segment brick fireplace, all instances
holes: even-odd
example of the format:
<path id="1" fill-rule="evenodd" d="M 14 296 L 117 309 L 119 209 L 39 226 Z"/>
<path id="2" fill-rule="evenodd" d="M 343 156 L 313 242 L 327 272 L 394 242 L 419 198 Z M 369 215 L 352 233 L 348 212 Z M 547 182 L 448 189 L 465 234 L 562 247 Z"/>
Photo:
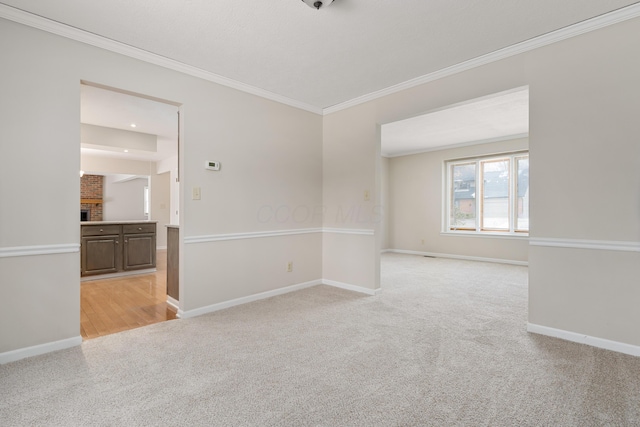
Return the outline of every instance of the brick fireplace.
<path id="1" fill-rule="evenodd" d="M 103 197 L 104 177 L 100 175 L 88 175 L 86 174 L 81 177 L 81 198 L 80 202 L 81 216 L 83 211 L 86 212 L 87 221 L 102 221 L 103 213 Z"/>

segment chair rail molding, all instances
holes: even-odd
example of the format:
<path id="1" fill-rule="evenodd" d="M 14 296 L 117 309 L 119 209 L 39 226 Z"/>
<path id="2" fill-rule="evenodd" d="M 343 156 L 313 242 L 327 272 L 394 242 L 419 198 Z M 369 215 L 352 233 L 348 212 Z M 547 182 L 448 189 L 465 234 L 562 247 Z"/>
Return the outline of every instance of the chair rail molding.
<path id="1" fill-rule="evenodd" d="M 208 235 L 188 236 L 184 238 L 185 244 L 192 244 L 223 241 L 249 239 L 275 237 L 310 234 L 323 233 L 341 234 L 360 235 L 365 235 L 374 236 L 374 229 L 359 229 L 337 228 L 306 228 L 304 229 L 274 230 L 267 231 L 217 234 Z"/>
<path id="2" fill-rule="evenodd" d="M 596 250 L 619 251 L 640 252 L 640 242 L 630 241 L 614 241 L 592 240 L 558 238 L 535 238 L 529 237 L 529 246 L 535 246 L 552 247 Z"/>
<path id="3" fill-rule="evenodd" d="M 80 251 L 80 244 L 73 243 L 71 244 L 62 244 L 42 245 L 28 246 L 6 247 L 0 247 L 0 258 L 25 256 L 44 255 L 70 253 L 76 253 Z"/>

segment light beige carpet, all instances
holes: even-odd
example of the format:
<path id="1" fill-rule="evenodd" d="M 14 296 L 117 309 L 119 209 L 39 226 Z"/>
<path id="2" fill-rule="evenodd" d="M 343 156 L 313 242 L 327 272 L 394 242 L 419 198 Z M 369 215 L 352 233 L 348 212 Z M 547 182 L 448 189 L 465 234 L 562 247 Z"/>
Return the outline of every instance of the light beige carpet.
<path id="1" fill-rule="evenodd" d="M 640 426 L 640 359 L 594 348 L 526 333 L 527 269 L 523 267 L 389 254 L 383 256 L 382 272 L 383 292 L 373 298 L 323 285 L 188 320 L 171 321 L 86 342 L 80 347 L 0 366 L 0 425 L 5 426 L 181 425 L 188 426 L 594 426 Z"/>

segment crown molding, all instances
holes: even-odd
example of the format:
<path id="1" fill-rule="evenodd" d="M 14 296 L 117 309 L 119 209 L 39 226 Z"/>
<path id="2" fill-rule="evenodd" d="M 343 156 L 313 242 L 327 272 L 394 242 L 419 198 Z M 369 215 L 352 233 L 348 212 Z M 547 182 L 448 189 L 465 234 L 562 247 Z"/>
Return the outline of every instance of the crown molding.
<path id="1" fill-rule="evenodd" d="M 210 72 L 110 39 L 8 6 L 0 3 L 0 17 L 15 22 L 123 55 L 209 81 L 247 93 L 317 114 L 326 115 L 449 76 L 526 52 L 554 43 L 634 18 L 640 17 L 640 2 L 522 42 L 422 76 L 404 82 L 333 106 L 322 108 L 299 101 Z"/>
<path id="2" fill-rule="evenodd" d="M 8 20 L 103 49 L 179 72 L 270 100 L 317 114 L 321 114 L 323 109 L 262 89 L 168 58 L 101 36 L 8 6 L 0 3 L 0 17 Z"/>
<path id="3" fill-rule="evenodd" d="M 393 153 L 385 153 L 381 154 L 382 157 L 389 158 L 408 156 L 430 152 L 446 150 L 484 144 L 528 138 L 530 133 L 523 133 L 521 134 L 517 134 L 474 141 L 465 142 L 448 145 L 441 145 L 422 149 Z"/>
<path id="4" fill-rule="evenodd" d="M 581 22 L 498 50 L 439 70 L 369 94 L 323 109 L 323 116 L 339 111 L 430 82 L 481 66 L 504 59 L 542 47 L 631 19 L 640 17 L 640 2 Z"/>

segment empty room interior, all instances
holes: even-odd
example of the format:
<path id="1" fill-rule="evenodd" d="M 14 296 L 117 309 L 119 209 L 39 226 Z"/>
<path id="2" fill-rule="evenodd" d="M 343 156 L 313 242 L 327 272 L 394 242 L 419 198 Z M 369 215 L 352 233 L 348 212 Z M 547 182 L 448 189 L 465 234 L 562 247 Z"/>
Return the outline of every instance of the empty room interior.
<path id="1" fill-rule="evenodd" d="M 639 425 L 640 407 L 640 134 L 640 2 L 625 0 L 453 2 L 343 0 L 255 2 L 135 2 L 126 6 L 109 2 L 0 0 L 0 114 L 0 286 L 8 303 L 0 313 L 0 415 L 3 425 Z"/>

